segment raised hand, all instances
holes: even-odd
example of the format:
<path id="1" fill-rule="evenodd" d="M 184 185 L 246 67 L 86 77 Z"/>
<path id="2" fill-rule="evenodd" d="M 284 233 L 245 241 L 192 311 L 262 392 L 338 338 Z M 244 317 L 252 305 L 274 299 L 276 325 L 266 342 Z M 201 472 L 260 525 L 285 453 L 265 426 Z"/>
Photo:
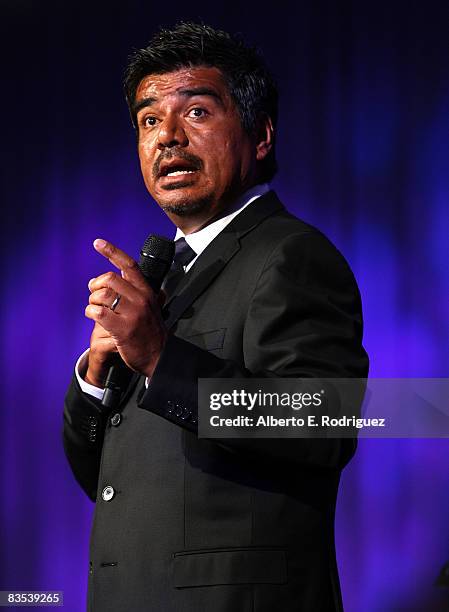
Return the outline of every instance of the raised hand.
<path id="1" fill-rule="evenodd" d="M 89 281 L 90 298 L 85 314 L 104 330 L 106 334 L 93 333 L 91 340 L 91 354 L 85 380 L 94 384 L 103 383 L 112 351 L 117 350 L 126 365 L 135 371 L 151 378 L 167 338 L 167 333 L 161 316 L 160 301 L 143 276 L 136 261 L 124 252 L 108 242 L 98 239 L 94 243 L 95 249 L 112 263 L 121 273 L 107 272 Z"/>

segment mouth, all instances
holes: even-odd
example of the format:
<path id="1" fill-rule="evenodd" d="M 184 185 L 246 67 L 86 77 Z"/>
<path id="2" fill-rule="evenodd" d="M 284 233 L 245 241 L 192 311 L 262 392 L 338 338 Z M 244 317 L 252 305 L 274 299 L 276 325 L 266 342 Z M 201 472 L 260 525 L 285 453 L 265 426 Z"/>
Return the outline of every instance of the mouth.
<path id="1" fill-rule="evenodd" d="M 161 178 L 169 177 L 184 176 L 189 174 L 193 174 L 197 172 L 196 170 L 178 169 L 176 170 L 171 170 L 165 174 L 162 175 Z"/>
<path id="2" fill-rule="evenodd" d="M 171 164 L 165 167 L 161 167 L 159 178 L 160 187 L 165 190 L 172 190 L 191 186 L 195 182 L 196 176 L 198 173 L 198 169 L 184 163 L 179 163 L 175 164 Z"/>
<path id="3" fill-rule="evenodd" d="M 189 161 L 181 159 L 176 160 L 164 161 L 160 164 L 158 175 L 158 178 L 183 177 L 198 172 L 199 167 L 193 163 Z"/>

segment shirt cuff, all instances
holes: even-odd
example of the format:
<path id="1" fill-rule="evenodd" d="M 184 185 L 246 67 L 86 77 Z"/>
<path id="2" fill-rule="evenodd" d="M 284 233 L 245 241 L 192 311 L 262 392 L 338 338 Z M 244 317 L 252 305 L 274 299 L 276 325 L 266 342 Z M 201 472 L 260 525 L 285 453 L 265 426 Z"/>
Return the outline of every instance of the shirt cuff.
<path id="1" fill-rule="evenodd" d="M 87 356 L 90 349 L 85 350 L 78 359 L 75 366 L 75 374 L 78 382 L 82 391 L 87 394 L 92 396 L 102 401 L 104 393 L 104 389 L 99 388 L 88 383 L 83 379 L 81 373 L 85 374 L 87 367 Z"/>

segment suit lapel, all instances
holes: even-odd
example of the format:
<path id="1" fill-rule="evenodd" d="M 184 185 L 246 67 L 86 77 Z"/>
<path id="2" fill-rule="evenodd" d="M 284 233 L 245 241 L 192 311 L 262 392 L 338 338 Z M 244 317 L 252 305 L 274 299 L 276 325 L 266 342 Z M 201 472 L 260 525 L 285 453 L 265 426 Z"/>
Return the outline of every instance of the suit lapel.
<path id="1" fill-rule="evenodd" d="M 198 258 L 194 265 L 181 281 L 174 293 L 167 301 L 163 309 L 163 314 L 168 330 L 172 327 L 193 302 L 201 295 L 220 273 L 227 264 L 240 249 L 240 239 L 266 218 L 278 211 L 285 209 L 273 191 L 270 191 L 266 194 L 258 198 L 239 214 L 233 220 L 208 246 Z"/>
<path id="2" fill-rule="evenodd" d="M 231 235 L 226 242 L 227 251 L 225 252 L 215 249 L 204 258 L 203 257 L 206 251 L 200 256 L 191 270 L 187 273 L 178 286 L 175 293 L 168 301 L 163 310 L 163 315 L 168 329 L 170 329 L 179 318 L 198 296 L 202 294 L 221 271 L 234 254 L 240 247 L 239 243 L 235 236 Z M 226 228 L 219 236 L 220 238 L 226 229 Z M 219 238 L 217 237 L 213 242 Z"/>

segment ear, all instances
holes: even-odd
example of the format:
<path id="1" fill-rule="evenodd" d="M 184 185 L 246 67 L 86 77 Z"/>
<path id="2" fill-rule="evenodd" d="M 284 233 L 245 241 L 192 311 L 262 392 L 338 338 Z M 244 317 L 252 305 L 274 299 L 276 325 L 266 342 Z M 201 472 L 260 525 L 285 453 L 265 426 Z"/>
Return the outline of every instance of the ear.
<path id="1" fill-rule="evenodd" d="M 274 130 L 271 118 L 265 113 L 261 113 L 256 134 L 256 160 L 261 161 L 266 158 L 273 146 L 274 140 Z"/>

